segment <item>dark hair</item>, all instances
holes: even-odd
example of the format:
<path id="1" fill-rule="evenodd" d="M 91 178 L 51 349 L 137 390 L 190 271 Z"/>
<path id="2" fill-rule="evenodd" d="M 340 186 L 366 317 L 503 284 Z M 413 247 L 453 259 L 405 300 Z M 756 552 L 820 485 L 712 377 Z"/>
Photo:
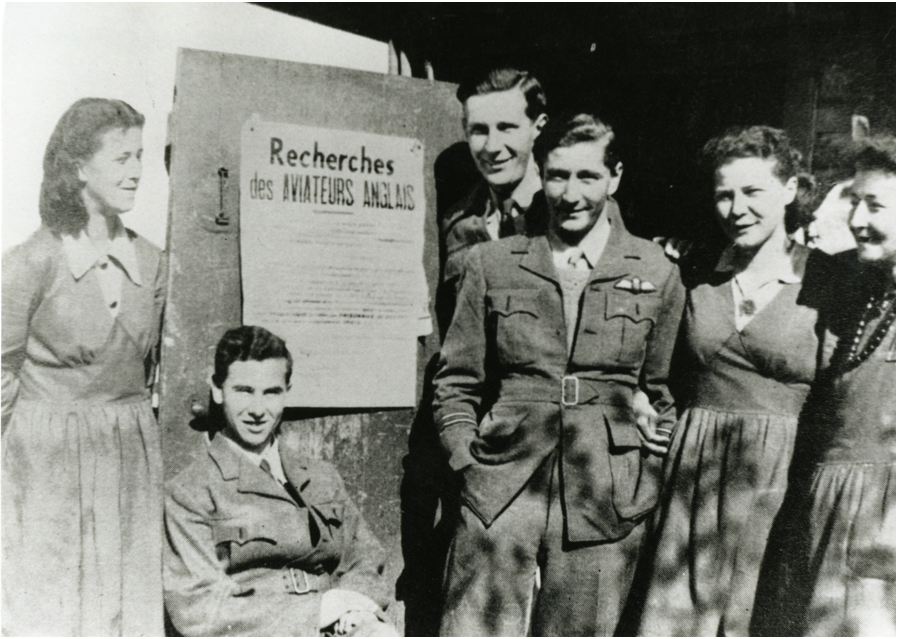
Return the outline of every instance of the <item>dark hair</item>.
<path id="1" fill-rule="evenodd" d="M 801 152 L 793 148 L 786 133 L 782 130 L 762 125 L 730 130 L 722 136 L 711 139 L 703 148 L 702 157 L 709 175 L 724 165 L 736 159 L 749 158 L 774 159 L 773 173 L 783 184 L 794 176 L 797 180 L 797 191 L 794 201 L 787 205 L 784 222 L 788 233 L 794 233 L 799 227 L 808 225 L 812 219 L 813 201 L 816 184 L 814 177 L 803 169 L 803 158 Z"/>
<path id="2" fill-rule="evenodd" d="M 262 361 L 270 359 L 285 359 L 287 363 L 285 382 L 289 384 L 292 372 L 293 360 L 284 340 L 264 328 L 256 326 L 241 326 L 227 331 L 220 340 L 216 348 L 214 367 L 213 382 L 217 387 L 221 388 L 226 380 L 230 366 L 236 361 Z"/>
<path id="3" fill-rule="evenodd" d="M 74 103 L 59 120 L 48 142 L 43 161 L 43 179 L 40 192 L 39 209 L 42 222 L 56 234 L 76 235 L 87 225 L 88 215 L 81 196 L 84 183 L 77 177 L 80 163 L 90 159 L 101 147 L 103 134 L 110 130 L 144 127 L 145 117 L 123 101 L 100 98 L 84 98 Z"/>
<path id="4" fill-rule="evenodd" d="M 491 70 L 482 76 L 478 76 L 461 84 L 458 89 L 456 95 L 459 101 L 464 105 L 469 98 L 473 96 L 505 91 L 515 88 L 521 89 L 527 103 L 526 114 L 531 121 L 535 121 L 540 115 L 546 112 L 546 97 L 540 82 L 527 71 L 508 67 Z"/>
<path id="5" fill-rule="evenodd" d="M 578 113 L 551 119 L 535 141 L 533 152 L 541 171 L 548 154 L 555 149 L 561 147 L 569 147 L 579 143 L 590 142 L 604 143 L 604 164 L 610 171 L 612 176 L 617 176 L 617 166 L 620 161 L 617 139 L 611 126 L 602 121 L 598 116 L 588 113 Z"/>
<path id="6" fill-rule="evenodd" d="M 881 171 L 887 173 L 896 174 L 895 154 L 896 148 L 896 140 L 894 136 L 878 135 L 859 140 L 856 144 L 854 155 L 855 167 L 857 171 Z"/>

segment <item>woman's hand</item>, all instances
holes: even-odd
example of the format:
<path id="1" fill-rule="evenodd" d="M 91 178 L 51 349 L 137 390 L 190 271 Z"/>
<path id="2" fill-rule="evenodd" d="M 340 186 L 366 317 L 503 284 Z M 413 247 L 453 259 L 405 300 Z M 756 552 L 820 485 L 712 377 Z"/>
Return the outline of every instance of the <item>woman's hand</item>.
<path id="1" fill-rule="evenodd" d="M 655 237 L 652 241 L 663 247 L 666 256 L 671 262 L 676 263 L 685 258 L 692 248 L 693 244 L 692 241 L 673 237 L 668 238 L 664 237 Z"/>

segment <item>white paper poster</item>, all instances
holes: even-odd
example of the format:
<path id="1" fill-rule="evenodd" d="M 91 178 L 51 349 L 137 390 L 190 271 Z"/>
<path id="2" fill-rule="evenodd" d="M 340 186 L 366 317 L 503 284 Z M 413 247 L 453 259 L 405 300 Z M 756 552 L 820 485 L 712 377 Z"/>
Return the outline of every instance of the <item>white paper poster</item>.
<path id="1" fill-rule="evenodd" d="M 251 120 L 244 125 L 242 134 L 240 188 L 240 233 L 244 323 L 263 326 L 286 339 L 295 360 L 290 405 L 312 407 L 388 407 L 415 405 L 417 336 L 430 332 L 427 289 L 422 260 L 425 205 L 422 143 L 415 139 Z"/>

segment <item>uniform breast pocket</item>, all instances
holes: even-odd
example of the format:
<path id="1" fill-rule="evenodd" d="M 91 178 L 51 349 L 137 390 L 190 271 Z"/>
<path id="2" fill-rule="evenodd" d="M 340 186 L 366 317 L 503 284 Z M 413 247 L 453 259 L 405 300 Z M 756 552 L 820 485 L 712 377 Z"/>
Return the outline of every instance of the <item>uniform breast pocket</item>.
<path id="1" fill-rule="evenodd" d="M 277 544 L 274 533 L 265 530 L 264 522 L 248 523 L 229 520 L 211 522 L 213 541 L 218 559 L 228 564 L 230 573 L 245 569 L 259 563 L 265 558 L 271 556 Z"/>
<path id="2" fill-rule="evenodd" d="M 539 330 L 538 290 L 524 289 L 491 291 L 488 295 L 488 307 L 490 311 L 490 321 L 493 327 L 498 358 L 504 364 L 522 365 L 532 362 L 539 338 Z"/>
<path id="3" fill-rule="evenodd" d="M 654 325 L 663 300 L 659 295 L 637 294 L 626 291 L 607 291 L 604 317 L 606 326 L 604 331 L 615 362 L 620 366 L 633 367 L 641 366 L 646 353 L 646 342 L 650 332 Z"/>

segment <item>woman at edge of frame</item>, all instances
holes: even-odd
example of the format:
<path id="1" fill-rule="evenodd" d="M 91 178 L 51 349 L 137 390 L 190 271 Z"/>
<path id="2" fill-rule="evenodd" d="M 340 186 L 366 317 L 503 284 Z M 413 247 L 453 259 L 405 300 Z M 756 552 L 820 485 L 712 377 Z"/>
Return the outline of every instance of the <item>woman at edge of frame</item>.
<path id="1" fill-rule="evenodd" d="M 120 99 L 84 98 L 73 104 L 57 123 L 44 155 L 40 204 L 41 226 L 29 239 L 2 255 L 2 455 L 3 631 L 5 635 L 160 636 L 164 633 L 161 573 L 163 482 L 160 432 L 152 411 L 150 390 L 160 329 L 165 269 L 161 250 L 124 226 L 118 216 L 132 208 L 141 173 L 143 116 Z"/>
<path id="2" fill-rule="evenodd" d="M 895 589 L 896 523 L 895 479 L 896 391 L 895 271 L 896 211 L 895 136 L 881 135 L 855 142 L 855 177 L 847 189 L 851 199 L 850 224 L 858 249 L 839 255 L 849 276 L 833 280 L 830 300 L 821 313 L 818 376 L 802 412 L 786 498 L 771 533 L 751 630 L 755 636 L 894 636 L 896 625 Z"/>
<path id="3" fill-rule="evenodd" d="M 639 574 L 634 596 L 644 598 L 637 634 L 641 636 L 748 636 L 758 576 L 770 529 L 785 494 L 799 414 L 814 378 L 817 338 L 814 331 L 823 283 L 832 276 L 832 257 L 803 247 L 792 238 L 813 189 L 813 179 L 802 171 L 802 158 L 782 130 L 754 125 L 708 141 L 703 152 L 709 176 L 713 175 L 716 216 L 727 241 L 722 251 L 694 250 L 680 262 L 688 297 L 672 377 L 681 380 L 677 401 L 681 411 L 665 462 L 663 491 Z"/>

